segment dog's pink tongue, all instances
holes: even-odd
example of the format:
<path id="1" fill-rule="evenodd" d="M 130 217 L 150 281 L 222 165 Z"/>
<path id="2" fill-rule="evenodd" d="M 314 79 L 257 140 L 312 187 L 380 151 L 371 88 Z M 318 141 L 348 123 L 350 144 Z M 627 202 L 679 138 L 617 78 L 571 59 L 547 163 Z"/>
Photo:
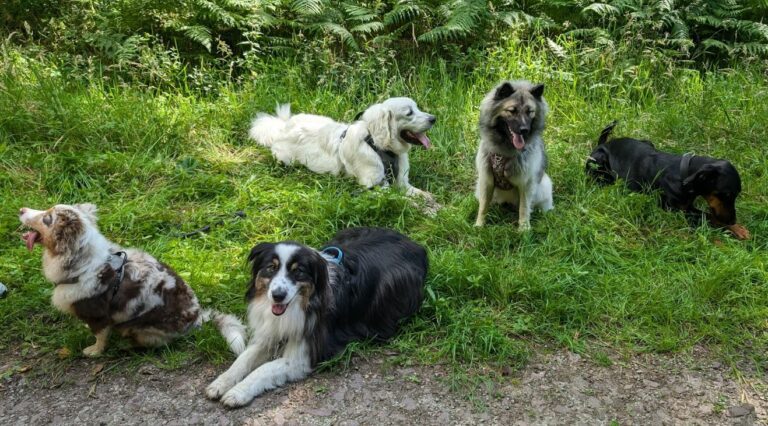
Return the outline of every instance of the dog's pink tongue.
<path id="1" fill-rule="evenodd" d="M 411 135 L 415 138 L 427 149 L 431 148 L 431 142 L 429 138 L 424 133 L 412 132 L 409 131 L 410 135 Z"/>
<path id="2" fill-rule="evenodd" d="M 25 242 L 26 246 L 29 251 L 33 251 L 34 245 L 37 241 L 39 237 L 39 234 L 35 231 L 30 231 L 23 234 L 22 238 Z"/>
<path id="3" fill-rule="evenodd" d="M 284 304 L 273 304 L 271 309 L 273 314 L 277 316 L 279 316 L 283 314 L 286 310 L 288 305 Z"/>
<path id="4" fill-rule="evenodd" d="M 519 150 L 523 149 L 525 145 L 525 141 L 522 135 L 518 134 L 519 133 L 512 132 L 512 143 L 515 148 Z"/>

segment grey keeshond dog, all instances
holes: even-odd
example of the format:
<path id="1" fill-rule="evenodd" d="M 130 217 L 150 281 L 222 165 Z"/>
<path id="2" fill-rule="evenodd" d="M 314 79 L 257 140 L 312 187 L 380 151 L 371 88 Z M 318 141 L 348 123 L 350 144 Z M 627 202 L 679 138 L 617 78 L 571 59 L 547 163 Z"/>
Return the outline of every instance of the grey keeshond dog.
<path id="1" fill-rule="evenodd" d="M 484 226 L 488 206 L 491 202 L 510 203 L 519 208 L 519 230 L 530 230 L 530 214 L 535 207 L 545 212 L 553 208 L 552 183 L 546 172 L 547 158 L 542 135 L 549 106 L 543 97 L 544 85 L 531 83 L 527 81 L 505 81 L 498 85 L 486 95 L 480 106 L 479 130 L 481 139 L 476 158 L 477 178 L 475 195 L 479 202 L 479 208 L 475 226 Z"/>

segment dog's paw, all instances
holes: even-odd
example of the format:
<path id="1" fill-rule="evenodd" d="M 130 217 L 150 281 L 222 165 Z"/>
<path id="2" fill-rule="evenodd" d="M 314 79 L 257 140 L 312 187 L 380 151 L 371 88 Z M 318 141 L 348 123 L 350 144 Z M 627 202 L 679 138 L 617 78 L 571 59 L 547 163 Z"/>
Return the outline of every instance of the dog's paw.
<path id="1" fill-rule="evenodd" d="M 476 220 L 474 224 L 474 227 L 483 227 L 485 224 L 485 220 L 480 218 L 476 219 Z"/>
<path id="2" fill-rule="evenodd" d="M 746 228 L 739 224 L 733 224 L 735 225 L 730 225 L 726 228 L 738 239 L 741 240 L 748 240 L 750 237 L 750 233 Z"/>
<path id="3" fill-rule="evenodd" d="M 234 383 L 227 379 L 226 377 L 221 376 L 218 378 L 207 387 L 205 392 L 207 397 L 212 400 L 217 400 L 234 386 Z"/>
<path id="4" fill-rule="evenodd" d="M 531 230 L 531 227 L 530 222 L 526 221 L 524 222 L 520 222 L 518 227 L 518 231 L 521 232 L 526 232 Z"/>
<path id="5" fill-rule="evenodd" d="M 244 389 L 240 389 L 240 388 L 236 386 L 228 391 L 221 399 L 221 403 L 226 406 L 230 408 L 235 408 L 242 407 L 247 405 L 253 400 L 254 396 L 252 395 Z"/>
<path id="6" fill-rule="evenodd" d="M 103 352 L 104 348 L 97 344 L 93 344 L 93 345 L 87 347 L 83 349 L 83 355 L 87 356 L 88 357 L 96 357 L 100 356 Z"/>

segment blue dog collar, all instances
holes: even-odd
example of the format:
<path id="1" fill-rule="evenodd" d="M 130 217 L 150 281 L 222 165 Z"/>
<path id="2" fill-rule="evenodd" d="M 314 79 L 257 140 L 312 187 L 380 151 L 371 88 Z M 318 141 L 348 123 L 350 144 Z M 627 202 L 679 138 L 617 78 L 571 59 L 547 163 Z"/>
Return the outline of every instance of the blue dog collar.
<path id="1" fill-rule="evenodd" d="M 343 251 L 339 247 L 333 246 L 327 246 L 321 250 L 321 252 L 334 257 L 328 260 L 338 265 L 341 265 L 343 257 Z"/>

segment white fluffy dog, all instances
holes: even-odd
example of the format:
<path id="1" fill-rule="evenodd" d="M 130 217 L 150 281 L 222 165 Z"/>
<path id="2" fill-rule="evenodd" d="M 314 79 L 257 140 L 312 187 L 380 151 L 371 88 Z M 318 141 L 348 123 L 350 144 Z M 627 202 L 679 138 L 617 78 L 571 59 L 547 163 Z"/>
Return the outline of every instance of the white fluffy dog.
<path id="1" fill-rule="evenodd" d="M 420 145 L 427 149 L 431 147 L 430 139 L 424 134 L 435 124 L 436 116 L 420 111 L 413 99 L 398 96 L 369 107 L 351 124 L 337 122 L 327 117 L 309 114 L 291 115 L 289 104 L 278 105 L 275 116 L 259 113 L 252 123 L 248 136 L 260 144 L 270 148 L 274 156 L 285 164 L 301 163 L 314 172 L 338 175 L 342 173 L 355 177 L 360 185 L 370 188 L 377 185 L 386 186 L 393 184 L 403 188 L 409 196 L 418 195 L 433 203 L 432 195 L 410 185 L 408 177 L 409 171 L 408 152 L 412 145 Z"/>

